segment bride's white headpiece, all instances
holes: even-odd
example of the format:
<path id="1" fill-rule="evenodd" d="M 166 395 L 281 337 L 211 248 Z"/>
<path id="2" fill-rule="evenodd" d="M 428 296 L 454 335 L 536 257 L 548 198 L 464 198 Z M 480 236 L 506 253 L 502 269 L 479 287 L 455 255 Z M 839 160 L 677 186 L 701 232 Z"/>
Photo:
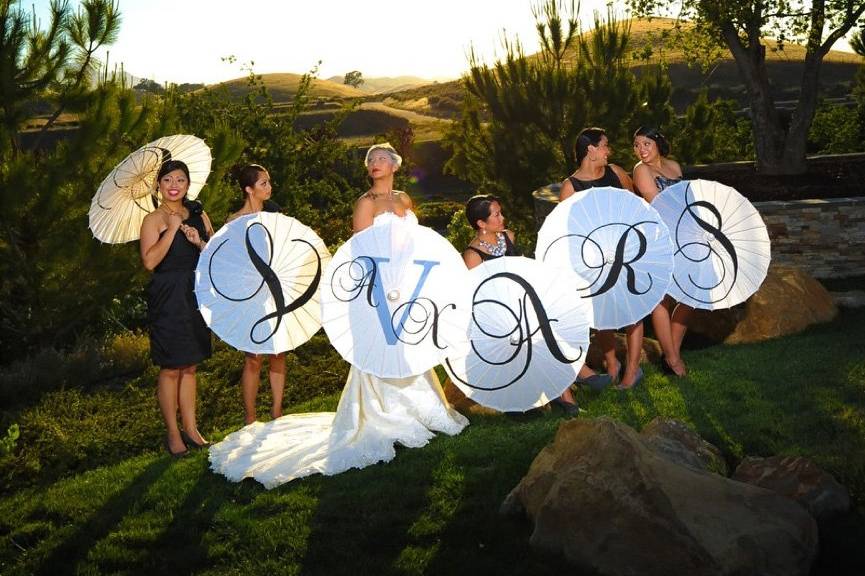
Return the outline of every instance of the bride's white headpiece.
<path id="1" fill-rule="evenodd" d="M 402 163 L 402 158 L 396 151 L 390 143 L 386 142 L 372 145 L 368 150 L 366 154 L 364 163 L 368 166 L 370 161 L 371 154 L 376 150 L 381 150 L 388 154 L 398 169 Z"/>

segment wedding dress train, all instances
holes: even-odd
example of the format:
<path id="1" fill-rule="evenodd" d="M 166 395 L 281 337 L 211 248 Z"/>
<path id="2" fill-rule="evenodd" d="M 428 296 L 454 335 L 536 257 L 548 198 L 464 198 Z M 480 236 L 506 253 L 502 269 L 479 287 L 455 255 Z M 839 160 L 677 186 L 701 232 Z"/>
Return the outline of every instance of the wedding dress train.
<path id="1" fill-rule="evenodd" d="M 467 419 L 448 405 L 435 372 L 431 370 L 419 376 L 399 379 L 382 379 L 351 367 L 336 413 L 291 414 L 266 423 L 255 422 L 231 434 L 210 448 L 209 456 L 212 469 L 235 482 L 251 476 L 269 489 L 297 478 L 317 473 L 334 475 L 352 468 L 362 468 L 378 462 L 391 460 L 395 455 L 394 443 L 413 448 L 424 446 L 438 431 L 455 436 L 469 423 Z"/>

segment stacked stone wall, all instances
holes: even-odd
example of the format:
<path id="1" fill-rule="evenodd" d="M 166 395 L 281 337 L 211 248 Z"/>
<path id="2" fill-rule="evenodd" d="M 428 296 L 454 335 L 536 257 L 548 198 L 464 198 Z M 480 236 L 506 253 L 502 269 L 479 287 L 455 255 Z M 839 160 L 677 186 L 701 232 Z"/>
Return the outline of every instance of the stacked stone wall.
<path id="1" fill-rule="evenodd" d="M 759 202 L 754 204 L 766 223 L 772 243 L 772 259 L 774 263 L 794 266 L 807 271 L 816 278 L 841 278 L 865 275 L 865 197 L 812 200 Z"/>

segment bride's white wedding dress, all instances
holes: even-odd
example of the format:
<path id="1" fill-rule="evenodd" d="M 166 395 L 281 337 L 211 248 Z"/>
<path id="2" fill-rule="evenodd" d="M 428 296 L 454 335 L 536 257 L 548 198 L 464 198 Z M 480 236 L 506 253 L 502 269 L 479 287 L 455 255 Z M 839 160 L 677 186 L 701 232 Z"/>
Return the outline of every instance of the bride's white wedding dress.
<path id="1" fill-rule="evenodd" d="M 395 455 L 395 442 L 411 448 L 424 446 L 437 432 L 456 435 L 468 424 L 468 420 L 448 405 L 434 371 L 405 379 L 381 379 L 352 367 L 335 413 L 290 414 L 266 423 L 255 422 L 231 434 L 210 448 L 211 469 L 235 482 L 251 476 L 269 489 L 294 479 L 317 473 L 335 475 L 351 468 L 361 468 L 378 462 L 391 460 Z"/>
<path id="2" fill-rule="evenodd" d="M 435 372 L 431 370 L 419 376 L 399 379 L 382 379 L 352 367 L 335 413 L 290 414 L 266 423 L 256 422 L 228 435 L 225 439 L 210 448 L 209 456 L 212 470 L 235 482 L 251 476 L 269 489 L 297 478 L 317 473 L 332 475 L 354 468 L 362 468 L 378 462 L 391 460 L 395 455 L 395 442 L 411 448 L 424 446 L 438 431 L 455 436 L 469 423 L 466 418 L 448 405 Z"/>

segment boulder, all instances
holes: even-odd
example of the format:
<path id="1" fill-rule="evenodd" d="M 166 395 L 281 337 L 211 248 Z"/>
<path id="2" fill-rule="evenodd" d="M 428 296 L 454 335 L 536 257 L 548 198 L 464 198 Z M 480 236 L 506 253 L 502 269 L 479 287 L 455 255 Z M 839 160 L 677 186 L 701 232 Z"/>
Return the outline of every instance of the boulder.
<path id="1" fill-rule="evenodd" d="M 633 429 L 609 418 L 571 419 L 560 425 L 554 441 L 539 453 L 527 474 L 502 504 L 502 513 L 524 512 L 535 525 L 530 542 L 535 548 L 560 554 L 582 571 L 607 575 L 732 575 L 737 574 L 786 575 L 807 575 L 817 552 L 817 523 L 801 506 L 774 492 L 674 463 L 650 449 Z"/>
<path id="2" fill-rule="evenodd" d="M 801 504 L 817 519 L 822 519 L 833 515 L 846 513 L 850 508 L 850 496 L 846 488 L 836 481 L 832 475 L 822 470 L 812 461 L 803 457 L 774 456 L 767 458 L 746 457 L 737 468 L 732 477 L 736 480 L 752 484 L 777 492 Z"/>
<path id="3" fill-rule="evenodd" d="M 837 314 L 837 308 L 830 293 L 815 279 L 801 269 L 771 265 L 761 288 L 744 303 L 729 309 L 712 311 L 695 310 L 689 323 L 689 330 L 707 337 L 714 342 L 735 343 L 756 342 L 799 332 L 812 324 L 831 321 Z"/>
<path id="4" fill-rule="evenodd" d="M 683 422 L 677 420 L 657 417 L 641 430 L 640 435 L 648 447 L 669 460 L 700 471 L 714 472 L 723 476 L 727 476 L 728 471 L 726 462 L 718 448 L 703 439 Z"/>

